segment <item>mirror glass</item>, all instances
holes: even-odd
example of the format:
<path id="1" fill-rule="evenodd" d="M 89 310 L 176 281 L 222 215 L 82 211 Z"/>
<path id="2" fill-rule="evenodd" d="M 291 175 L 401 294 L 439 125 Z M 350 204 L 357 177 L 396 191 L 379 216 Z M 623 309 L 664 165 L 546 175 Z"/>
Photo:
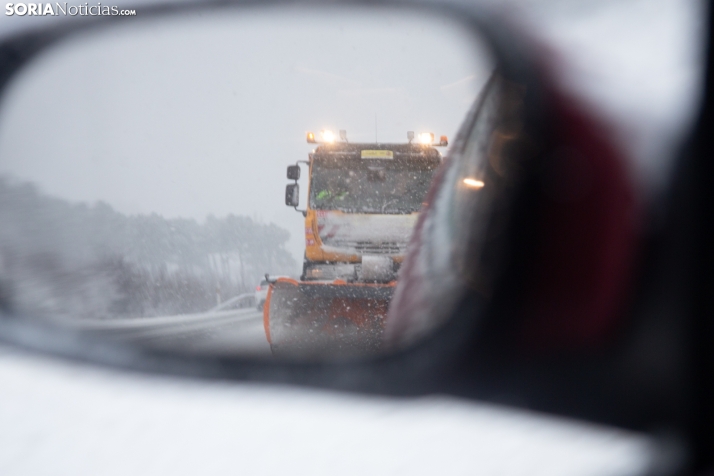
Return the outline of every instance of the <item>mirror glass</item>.
<path id="1" fill-rule="evenodd" d="M 15 78 L 3 97 L 0 117 L 0 299 L 3 307 L 20 316 L 161 349 L 190 353 L 332 358 L 367 355 L 385 350 L 383 329 L 409 240 L 437 170 L 442 166 L 462 122 L 493 71 L 493 60 L 484 42 L 454 20 L 418 10 L 305 8 L 227 9 L 157 18 L 129 18 L 73 35 L 42 53 Z M 286 184 L 299 191 L 297 211 L 287 205 Z M 286 178 L 286 166 L 300 167 L 295 180 Z"/>

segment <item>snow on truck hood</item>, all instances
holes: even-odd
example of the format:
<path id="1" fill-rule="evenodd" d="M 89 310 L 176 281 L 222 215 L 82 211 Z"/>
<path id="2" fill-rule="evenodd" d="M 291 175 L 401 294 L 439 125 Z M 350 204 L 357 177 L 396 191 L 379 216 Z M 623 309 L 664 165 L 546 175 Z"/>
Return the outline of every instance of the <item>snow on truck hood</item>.
<path id="1" fill-rule="evenodd" d="M 418 213 L 397 215 L 357 214 L 348 214 L 338 211 L 317 211 L 317 223 L 319 237 L 325 247 L 343 250 L 347 249 L 359 252 L 382 254 L 404 254 L 418 217 Z"/>

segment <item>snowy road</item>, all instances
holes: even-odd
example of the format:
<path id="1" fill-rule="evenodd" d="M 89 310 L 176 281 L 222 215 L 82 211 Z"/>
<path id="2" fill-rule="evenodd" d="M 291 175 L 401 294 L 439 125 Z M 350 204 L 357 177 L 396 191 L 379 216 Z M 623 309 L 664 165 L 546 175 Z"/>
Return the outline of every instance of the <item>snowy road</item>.
<path id="1" fill-rule="evenodd" d="M 184 352 L 203 354 L 246 354 L 262 356 L 272 355 L 264 331 L 262 313 L 253 307 L 235 310 L 184 315 L 93 321 L 88 320 L 68 322 L 64 320 L 63 324 L 91 332 L 161 349 L 168 349 Z"/>
<path id="2" fill-rule="evenodd" d="M 187 352 L 205 354 L 245 354 L 267 356 L 271 355 L 270 348 L 265 335 L 262 312 L 252 309 L 233 312 L 220 318 L 199 323 L 162 329 L 152 335 L 139 335 L 138 339 L 152 346 Z"/>

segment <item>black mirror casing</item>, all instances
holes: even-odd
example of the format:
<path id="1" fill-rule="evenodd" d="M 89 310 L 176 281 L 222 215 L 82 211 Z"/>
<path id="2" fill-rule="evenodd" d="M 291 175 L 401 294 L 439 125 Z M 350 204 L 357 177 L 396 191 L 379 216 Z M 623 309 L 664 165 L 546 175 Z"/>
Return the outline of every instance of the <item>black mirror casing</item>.
<path id="1" fill-rule="evenodd" d="M 300 169 L 299 165 L 291 165 L 287 167 L 287 178 L 290 180 L 296 180 L 296 181 L 300 179 Z"/>
<path id="2" fill-rule="evenodd" d="M 296 207 L 299 205 L 299 184 L 287 184 L 285 191 L 285 203 L 287 206 Z"/>

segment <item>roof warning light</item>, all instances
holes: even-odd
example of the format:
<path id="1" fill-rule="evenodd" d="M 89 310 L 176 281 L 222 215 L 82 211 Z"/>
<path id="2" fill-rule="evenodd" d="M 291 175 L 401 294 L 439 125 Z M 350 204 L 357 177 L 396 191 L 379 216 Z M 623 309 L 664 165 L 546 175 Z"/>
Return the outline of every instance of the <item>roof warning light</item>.
<path id="1" fill-rule="evenodd" d="M 420 133 L 418 136 L 418 142 L 425 145 L 431 145 L 433 142 L 434 138 L 434 134 L 429 132 L 423 132 L 425 133 Z"/>
<path id="2" fill-rule="evenodd" d="M 329 130 L 322 130 L 321 133 L 322 138 L 324 142 L 329 143 L 333 143 L 335 140 L 335 136 L 333 132 Z"/>

